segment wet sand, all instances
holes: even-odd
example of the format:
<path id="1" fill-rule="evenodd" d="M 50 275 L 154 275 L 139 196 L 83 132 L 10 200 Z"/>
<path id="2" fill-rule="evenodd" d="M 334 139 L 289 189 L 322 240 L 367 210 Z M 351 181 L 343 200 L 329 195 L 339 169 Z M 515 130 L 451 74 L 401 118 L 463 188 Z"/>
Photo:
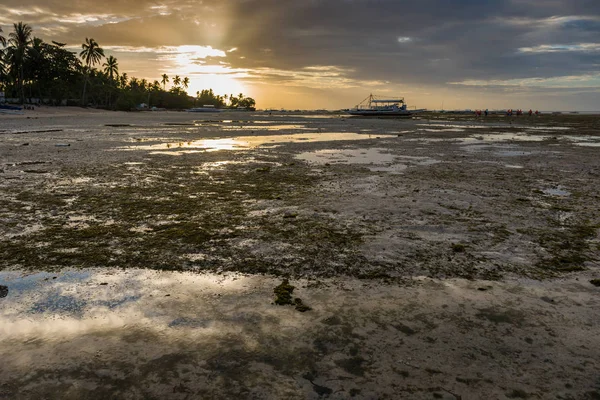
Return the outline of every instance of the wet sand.
<path id="1" fill-rule="evenodd" d="M 16 116 L 0 115 L 0 250 L 2 257 L 0 284 L 9 290 L 0 300 L 1 398 L 106 398 L 110 392 L 124 398 L 459 398 L 595 398 L 600 395 L 597 308 L 599 290 L 588 281 L 598 276 L 600 218 L 598 214 L 600 125 L 596 117 L 562 116 L 481 119 L 435 115 L 404 121 L 343 118 L 335 115 L 139 113 L 114 113 L 58 109 Z M 295 292 L 312 310 L 301 314 L 289 306 L 273 306 L 273 288 L 290 276 Z"/>

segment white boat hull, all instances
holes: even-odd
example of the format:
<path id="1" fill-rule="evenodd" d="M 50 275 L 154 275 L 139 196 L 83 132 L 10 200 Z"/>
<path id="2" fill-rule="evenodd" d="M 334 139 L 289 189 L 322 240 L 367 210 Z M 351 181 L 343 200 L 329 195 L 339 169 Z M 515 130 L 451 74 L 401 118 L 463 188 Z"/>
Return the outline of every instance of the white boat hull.
<path id="1" fill-rule="evenodd" d="M 354 116 L 359 116 L 370 117 L 368 116 L 377 117 L 410 117 L 414 114 L 412 112 L 405 110 L 348 110 L 347 113 Z"/>
<path id="2" fill-rule="evenodd" d="M 223 112 L 223 110 L 215 108 L 191 108 L 193 109 L 188 109 L 187 112 L 204 113 L 218 113 Z"/>

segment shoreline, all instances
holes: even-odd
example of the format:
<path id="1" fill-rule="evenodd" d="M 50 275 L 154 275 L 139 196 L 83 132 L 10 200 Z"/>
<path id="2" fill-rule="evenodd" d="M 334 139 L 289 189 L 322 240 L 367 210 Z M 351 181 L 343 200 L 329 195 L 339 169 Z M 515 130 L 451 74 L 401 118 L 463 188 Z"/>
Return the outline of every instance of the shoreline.
<path id="1" fill-rule="evenodd" d="M 600 134 L 597 118 L 555 116 L 514 122 L 443 116 L 403 121 L 253 113 L 224 113 L 213 116 L 184 113 L 98 113 L 5 119 L 0 136 L 0 227 L 0 287 L 0 347 L 7 363 L 0 373 L 0 397 L 100 397 L 118 391 L 124 398 L 159 397 L 360 398 L 490 398 L 592 398 L 599 395 L 596 378 L 600 331 L 595 321 L 599 289 L 588 282 L 599 275 L 600 221 L 597 214 Z M 302 313 L 290 306 L 273 306 L 273 289 L 287 277 L 296 288 L 292 294 L 313 309 Z"/>

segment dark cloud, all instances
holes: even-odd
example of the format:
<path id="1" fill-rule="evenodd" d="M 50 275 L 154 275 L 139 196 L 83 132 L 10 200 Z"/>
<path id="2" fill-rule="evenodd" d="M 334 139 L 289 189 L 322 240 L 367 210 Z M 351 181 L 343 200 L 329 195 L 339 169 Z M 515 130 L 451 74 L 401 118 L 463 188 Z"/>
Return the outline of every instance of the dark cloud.
<path id="1" fill-rule="evenodd" d="M 596 74 L 600 63 L 600 51 L 531 51 L 544 46 L 600 43 L 600 0 L 422 0 L 418 1 L 376 0 L 217 0 L 199 2 L 190 0 L 144 0 L 135 2 L 83 0 L 72 2 L 49 0 L 41 6 L 32 1 L 3 0 L 0 10 L 4 9 L 2 23 L 8 18 L 29 22 L 41 32 L 61 41 L 79 43 L 86 37 L 93 37 L 103 45 L 144 47 L 190 45 L 211 46 L 223 50 L 238 48 L 225 59 L 232 69 L 256 70 L 247 77 L 248 81 L 264 80 L 279 84 L 299 81 L 291 75 L 309 66 L 338 66 L 348 81 L 382 81 L 403 84 L 455 88 L 457 82 L 481 80 L 494 81 Z"/>

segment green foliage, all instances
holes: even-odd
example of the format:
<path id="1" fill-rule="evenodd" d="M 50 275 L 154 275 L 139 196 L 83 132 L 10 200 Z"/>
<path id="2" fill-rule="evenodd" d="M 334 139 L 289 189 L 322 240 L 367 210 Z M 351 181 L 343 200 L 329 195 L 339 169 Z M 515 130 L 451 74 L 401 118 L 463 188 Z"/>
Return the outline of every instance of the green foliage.
<path id="1" fill-rule="evenodd" d="M 66 49 L 66 44 L 55 42 L 47 43 L 33 36 L 33 29 L 28 25 L 20 22 L 13 25 L 14 31 L 9 33 L 7 41 L 0 28 L 0 88 L 5 91 L 8 98 L 20 98 L 23 103 L 41 101 L 50 105 L 89 105 L 100 108 L 129 111 L 143 104 L 153 107 L 172 109 L 183 109 L 205 105 L 212 105 L 218 108 L 227 108 L 227 96 L 216 95 L 211 89 L 198 92 L 196 98 L 189 96 L 186 91 L 190 83 L 189 78 L 176 76 L 172 79 L 174 86 L 168 90 L 169 76 L 164 74 L 157 80 L 150 82 L 145 79 L 129 78 L 126 73 L 119 75 L 118 60 L 110 54 L 103 64 L 104 51 L 93 38 L 86 38 L 79 55 Z M 252 109 L 256 103 L 253 99 L 241 94 L 237 97 L 232 96 L 230 106 Z"/>
<path id="2" fill-rule="evenodd" d="M 211 105 L 218 108 L 222 108 L 226 105 L 224 97 L 219 95 L 215 95 L 212 89 L 204 90 L 197 92 L 196 103 L 198 106 Z"/>
<path id="3" fill-rule="evenodd" d="M 233 108 L 241 108 L 254 109 L 256 102 L 253 98 L 249 97 L 245 97 L 241 92 L 237 97 L 231 94 L 229 98 L 230 102 L 230 107 Z"/>

